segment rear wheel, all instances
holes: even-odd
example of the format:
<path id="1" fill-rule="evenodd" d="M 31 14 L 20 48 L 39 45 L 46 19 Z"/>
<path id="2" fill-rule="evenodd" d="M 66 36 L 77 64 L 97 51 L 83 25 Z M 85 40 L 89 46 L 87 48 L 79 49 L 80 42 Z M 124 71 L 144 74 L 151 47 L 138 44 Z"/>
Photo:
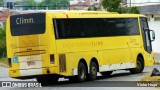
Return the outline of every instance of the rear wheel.
<path id="1" fill-rule="evenodd" d="M 108 76 L 112 74 L 114 72 L 112 71 L 105 71 L 107 72 L 102 72 L 100 73 L 104 76 Z"/>
<path id="2" fill-rule="evenodd" d="M 95 62 L 91 62 L 90 65 L 90 73 L 88 75 L 88 79 L 91 80 L 95 80 L 97 77 L 97 66 Z"/>
<path id="3" fill-rule="evenodd" d="M 80 62 L 78 65 L 78 75 L 74 77 L 71 77 L 70 79 L 71 81 L 75 80 L 77 82 L 81 82 L 85 81 L 86 77 L 86 68 L 84 64 L 85 63 Z"/>
<path id="4" fill-rule="evenodd" d="M 59 77 L 58 76 L 50 75 L 46 75 L 44 76 L 40 76 L 36 78 L 37 82 L 40 83 L 42 84 L 40 85 L 46 85 L 53 84 L 57 82 L 58 82 Z"/>
<path id="5" fill-rule="evenodd" d="M 139 73 L 141 73 L 143 71 L 144 67 L 144 60 L 140 57 L 137 58 L 137 63 L 136 68 L 130 69 L 130 72 L 134 74 Z"/>

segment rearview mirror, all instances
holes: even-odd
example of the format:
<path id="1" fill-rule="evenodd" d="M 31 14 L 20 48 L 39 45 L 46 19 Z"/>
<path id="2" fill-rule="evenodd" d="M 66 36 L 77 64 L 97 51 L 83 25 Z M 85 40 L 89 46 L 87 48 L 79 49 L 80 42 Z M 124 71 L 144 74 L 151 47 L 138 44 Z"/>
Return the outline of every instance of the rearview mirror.
<path id="1" fill-rule="evenodd" d="M 152 41 L 156 40 L 155 39 L 155 32 L 152 30 L 150 30 L 151 40 Z"/>

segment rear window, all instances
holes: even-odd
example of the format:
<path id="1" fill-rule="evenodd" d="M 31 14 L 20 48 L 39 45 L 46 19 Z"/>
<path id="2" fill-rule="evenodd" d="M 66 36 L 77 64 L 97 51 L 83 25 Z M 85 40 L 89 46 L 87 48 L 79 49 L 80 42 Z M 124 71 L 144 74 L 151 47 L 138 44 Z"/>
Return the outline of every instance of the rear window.
<path id="1" fill-rule="evenodd" d="M 24 14 L 11 16 L 10 21 L 11 21 L 10 24 L 11 32 L 12 36 L 16 36 L 27 35 L 37 34 L 41 34 L 45 33 L 45 13 L 35 13 L 31 14 Z"/>

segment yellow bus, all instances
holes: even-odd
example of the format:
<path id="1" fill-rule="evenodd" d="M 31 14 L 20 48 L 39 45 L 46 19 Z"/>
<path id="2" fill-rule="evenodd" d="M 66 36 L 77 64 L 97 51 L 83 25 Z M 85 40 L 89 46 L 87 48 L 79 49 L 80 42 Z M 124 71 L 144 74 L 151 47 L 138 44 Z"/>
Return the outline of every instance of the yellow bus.
<path id="1" fill-rule="evenodd" d="M 9 17 L 7 21 L 7 29 L 6 33 L 7 45 L 7 53 L 9 65 L 9 73 L 10 77 L 14 78 L 23 79 L 36 78 L 38 82 L 43 84 L 48 83 L 53 83 L 57 82 L 60 77 L 64 77 L 78 82 L 82 82 L 86 80 L 95 80 L 97 76 L 97 71 L 103 75 L 111 75 L 113 71 L 118 70 L 128 70 L 132 73 L 141 73 L 145 66 L 152 66 L 154 63 L 154 61 L 151 42 L 154 41 L 155 37 L 154 31 L 149 29 L 146 17 L 144 15 L 136 14 L 121 14 L 109 12 L 101 11 L 57 11 L 55 12 L 40 12 L 24 14 L 14 15 Z"/>

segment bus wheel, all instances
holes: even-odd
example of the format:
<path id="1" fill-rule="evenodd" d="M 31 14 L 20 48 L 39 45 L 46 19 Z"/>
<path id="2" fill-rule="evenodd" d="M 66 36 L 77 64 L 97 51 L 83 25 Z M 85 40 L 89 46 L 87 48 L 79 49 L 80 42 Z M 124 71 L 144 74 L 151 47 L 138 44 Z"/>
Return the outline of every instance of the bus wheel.
<path id="1" fill-rule="evenodd" d="M 89 73 L 87 78 L 92 81 L 93 79 L 94 81 L 97 77 L 97 66 L 95 62 L 91 62 L 90 65 L 90 73 Z"/>
<path id="2" fill-rule="evenodd" d="M 101 75 L 105 76 L 109 76 L 114 72 L 112 71 L 107 71 L 105 72 L 101 72 Z"/>
<path id="3" fill-rule="evenodd" d="M 36 79 L 39 84 L 40 82 L 42 86 L 47 85 L 54 84 L 58 82 L 59 77 L 52 75 L 44 75 L 46 76 L 41 76 L 36 78 Z"/>
<path id="4" fill-rule="evenodd" d="M 78 70 L 77 81 L 80 82 L 81 82 L 85 81 L 86 75 L 86 68 L 84 64 L 85 63 L 80 62 L 78 66 Z"/>
<path id="5" fill-rule="evenodd" d="M 130 72 L 134 74 L 139 73 L 141 73 L 143 71 L 144 67 L 144 62 L 142 58 L 140 57 L 137 58 L 137 63 L 136 68 L 130 69 Z"/>

